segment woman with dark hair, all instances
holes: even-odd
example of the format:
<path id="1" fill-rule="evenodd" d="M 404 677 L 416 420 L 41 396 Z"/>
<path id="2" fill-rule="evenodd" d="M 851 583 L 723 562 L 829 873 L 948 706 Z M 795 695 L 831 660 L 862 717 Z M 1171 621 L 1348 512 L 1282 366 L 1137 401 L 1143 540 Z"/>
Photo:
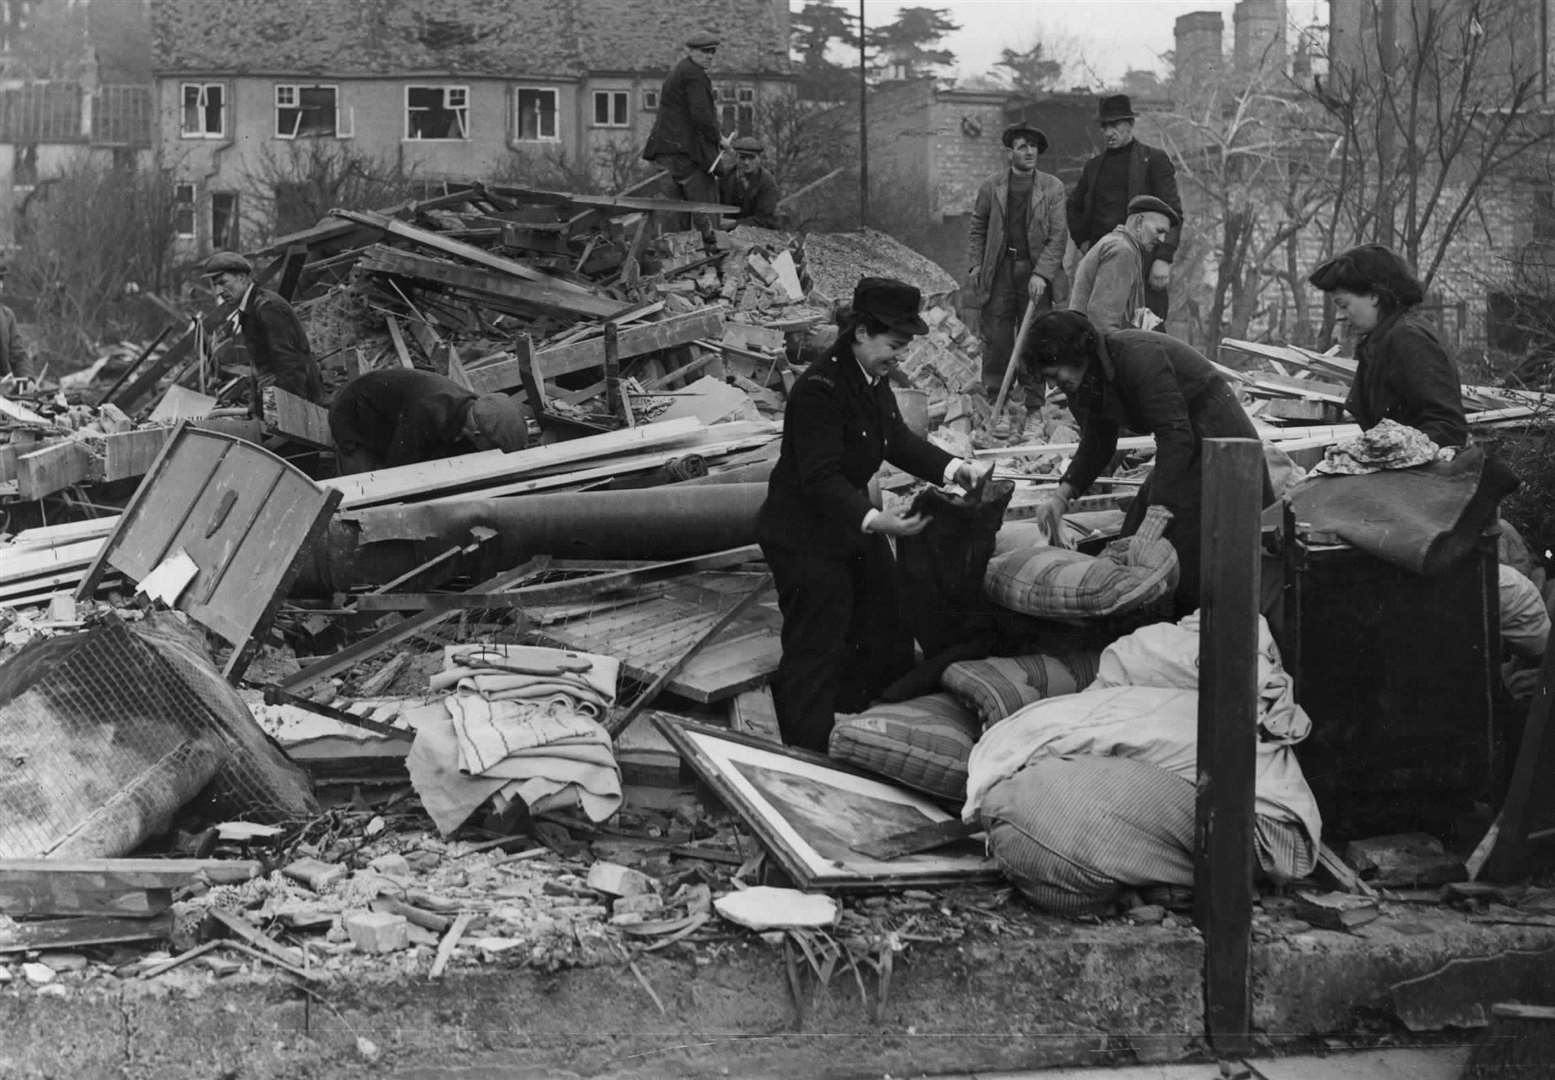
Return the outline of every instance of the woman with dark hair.
<path id="1" fill-rule="evenodd" d="M 870 277 L 858 282 L 849 313 L 839 320 L 837 343 L 797 379 L 788 397 L 780 452 L 757 523 L 757 536 L 775 579 L 783 619 L 781 660 L 773 684 L 777 716 L 784 743 L 826 753 L 836 711 L 857 712 L 913 666 L 913 642 L 898 601 L 893 558 L 887 537 L 916 535 L 929 524 L 925 515 L 899 515 L 872 505 L 867 485 L 884 460 L 923 479 L 972 487 L 986 475 L 983 469 L 954 457 L 912 432 L 901 418 L 888 376 L 912 338 L 929 330 L 919 314 L 921 291 L 903 281 Z"/>
<path id="2" fill-rule="evenodd" d="M 1309 277 L 1310 284 L 1333 297 L 1337 319 L 1359 335 L 1355 353 L 1358 367 L 1345 406 L 1366 430 L 1386 418 L 1422 431 L 1441 447 L 1460 448 L 1468 442 L 1468 429 L 1462 404 L 1459 372 L 1431 326 L 1416 310 L 1424 295 L 1424 289 L 1401 257 L 1383 245 L 1370 244 L 1354 247 L 1319 266 Z"/>
<path id="3" fill-rule="evenodd" d="M 1151 505 L 1165 506 L 1174 515 L 1166 535 L 1178 554 L 1181 574 L 1175 600 L 1179 615 L 1197 608 L 1199 600 L 1202 443 L 1205 438 L 1259 438 L 1234 392 L 1206 358 L 1186 344 L 1161 333 L 1128 329 L 1099 332 L 1084 315 L 1073 310 L 1040 315 L 1031 325 L 1019 363 L 1028 376 L 1053 383 L 1063 390 L 1082 429 L 1078 450 L 1040 514 L 1054 527 L 1072 499 L 1084 493 L 1114 457 L 1120 428 L 1155 436 L 1156 450 L 1153 469 L 1126 513 L 1122 535 L 1133 535 Z M 1263 506 L 1275 501 L 1266 468 L 1263 474 Z"/>

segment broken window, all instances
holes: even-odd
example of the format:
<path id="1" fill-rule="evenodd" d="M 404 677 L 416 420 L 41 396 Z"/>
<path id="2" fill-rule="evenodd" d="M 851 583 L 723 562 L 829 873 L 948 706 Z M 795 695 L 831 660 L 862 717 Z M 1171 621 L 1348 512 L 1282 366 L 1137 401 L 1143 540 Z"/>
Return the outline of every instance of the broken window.
<path id="1" fill-rule="evenodd" d="M 518 89 L 516 97 L 517 116 L 514 127 L 516 138 L 523 141 L 548 140 L 558 140 L 558 92 L 551 89 Z"/>
<path id="2" fill-rule="evenodd" d="M 324 137 L 337 135 L 339 123 L 338 90 L 333 86 L 307 86 L 280 84 L 275 87 L 276 137 L 286 139 L 305 137 Z"/>
<path id="3" fill-rule="evenodd" d="M 755 124 L 755 88 L 748 85 L 724 85 L 719 87 L 719 108 L 720 128 L 726 134 L 753 135 Z"/>
<path id="4" fill-rule="evenodd" d="M 225 86 L 221 83 L 183 83 L 182 91 L 181 138 L 224 138 L 226 134 Z"/>
<path id="5" fill-rule="evenodd" d="M 192 238 L 196 235 L 195 222 L 195 186 L 190 183 L 179 183 L 174 186 L 174 230 L 177 237 L 184 238 Z"/>
<path id="6" fill-rule="evenodd" d="M 239 239 L 238 194 L 234 192 L 212 192 L 211 197 L 211 224 L 210 228 L 211 244 L 213 249 L 237 250 L 241 247 Z"/>
<path id="7" fill-rule="evenodd" d="M 623 127 L 628 126 L 629 93 L 625 91 L 596 91 L 593 95 L 593 123 L 597 126 L 612 126 Z"/>
<path id="8" fill-rule="evenodd" d="M 407 91 L 407 138 L 414 140 L 462 140 L 468 138 L 468 88 L 461 86 L 408 86 Z"/>

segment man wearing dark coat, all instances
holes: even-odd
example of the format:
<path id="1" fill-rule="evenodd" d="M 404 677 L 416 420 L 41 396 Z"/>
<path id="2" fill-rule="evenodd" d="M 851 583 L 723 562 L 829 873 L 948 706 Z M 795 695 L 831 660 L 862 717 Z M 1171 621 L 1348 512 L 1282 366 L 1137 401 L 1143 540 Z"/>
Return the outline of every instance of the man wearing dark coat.
<path id="1" fill-rule="evenodd" d="M 292 306 L 277 293 L 259 287 L 252 277 L 252 264 L 241 255 L 231 252 L 216 252 L 205 261 L 202 271 L 223 302 L 236 302 L 236 322 L 243 339 L 258 388 L 273 385 L 317 404 L 323 404 L 324 391 L 320 369 L 312 354 L 306 332 Z"/>
<path id="2" fill-rule="evenodd" d="M 641 156 L 669 172 L 677 196 L 691 202 L 718 203 L 720 189 L 714 172 L 724 143 L 712 83 L 706 69 L 712 64 L 720 41 L 718 35 L 705 31 L 692 35 L 686 42 L 686 54 L 675 66 L 662 84 L 656 119 Z M 705 234 L 711 228 L 707 223 L 698 222 Z"/>
<path id="3" fill-rule="evenodd" d="M 525 448 L 528 440 L 527 419 L 521 405 L 506 394 L 477 395 L 448 378 L 425 370 L 396 368 L 365 373 L 340 388 L 329 411 L 329 423 L 340 475 L 439 459 L 459 454 L 494 449 L 510 452 Z"/>
<path id="4" fill-rule="evenodd" d="M 760 162 L 765 147 L 759 140 L 749 136 L 742 136 L 733 140 L 731 147 L 736 157 L 735 167 L 720 180 L 721 200 L 724 204 L 740 207 L 739 213 L 733 216 L 736 223 L 742 222 L 770 229 L 778 229 L 782 227 L 779 209 L 779 191 L 774 177 Z"/>
<path id="5" fill-rule="evenodd" d="M 1067 201 L 1068 232 L 1082 254 L 1128 218 L 1128 203 L 1140 195 L 1150 195 L 1170 205 L 1179 221 L 1151 254 L 1144 270 L 1147 306 L 1164 321 L 1167 315 L 1171 265 L 1180 240 L 1182 208 L 1172 163 L 1164 151 L 1138 141 L 1133 134 L 1135 116 L 1128 95 L 1110 95 L 1100 100 L 1098 120 L 1107 149 L 1087 162 Z"/>

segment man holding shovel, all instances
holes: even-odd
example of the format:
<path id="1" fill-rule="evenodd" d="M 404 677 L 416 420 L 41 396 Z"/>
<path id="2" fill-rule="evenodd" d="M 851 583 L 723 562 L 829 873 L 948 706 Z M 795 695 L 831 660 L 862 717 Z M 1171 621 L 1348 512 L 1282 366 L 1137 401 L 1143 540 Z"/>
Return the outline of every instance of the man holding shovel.
<path id="1" fill-rule="evenodd" d="M 1009 152 L 1009 168 L 985 180 L 978 191 L 971 219 L 964 318 L 983 340 L 982 384 L 991 403 L 998 395 L 1022 318 L 1029 305 L 1036 315 L 1062 302 L 1068 293 L 1062 270 L 1067 237 L 1064 184 L 1056 177 L 1036 170 L 1037 157 L 1049 147 L 1045 133 L 1023 122 L 1005 129 L 1001 140 Z"/>

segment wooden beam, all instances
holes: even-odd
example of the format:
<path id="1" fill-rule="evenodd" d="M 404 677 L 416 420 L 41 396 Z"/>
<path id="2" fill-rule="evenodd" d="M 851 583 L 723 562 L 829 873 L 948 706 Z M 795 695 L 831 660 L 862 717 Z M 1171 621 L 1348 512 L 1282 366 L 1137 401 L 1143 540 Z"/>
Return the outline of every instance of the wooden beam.
<path id="1" fill-rule="evenodd" d="M 560 312 L 567 315 L 609 318 L 631 309 L 632 305 L 602 296 L 559 289 L 552 282 L 534 282 L 491 270 L 460 265 L 394 248 L 379 246 L 369 251 L 359 264 L 363 270 L 402 275 L 457 290 L 502 297 L 543 310 Z"/>
<path id="2" fill-rule="evenodd" d="M 81 441 L 72 439 L 17 457 L 17 469 L 18 497 L 25 500 L 36 500 L 86 481 L 90 475 L 93 464 L 91 455 Z"/>
<path id="3" fill-rule="evenodd" d="M 724 313 L 722 307 L 689 312 L 662 320 L 621 329 L 618 339 L 618 359 L 622 360 L 720 335 L 724 324 Z M 605 365 L 605 348 L 603 339 L 593 339 L 539 350 L 535 355 L 547 378 Z M 469 372 L 477 393 L 510 389 L 522 383 L 522 369 L 517 359 L 499 361 Z"/>
<path id="4" fill-rule="evenodd" d="M 279 387 L 269 387 L 265 394 L 264 420 L 268 428 L 290 439 L 326 449 L 333 446 L 327 409 Z"/>
<path id="5" fill-rule="evenodd" d="M 92 479 L 110 482 L 144 475 L 160 453 L 170 433 L 170 428 L 156 427 L 110 435 L 103 438 L 103 457 L 101 462 L 93 462 Z"/>
<path id="6" fill-rule="evenodd" d="M 448 611 L 482 607 L 537 607 L 593 598 L 608 593 L 705 571 L 726 569 L 762 559 L 759 545 L 748 545 L 725 551 L 600 574 L 593 577 L 518 588 L 513 590 L 478 595 L 449 593 L 375 593 L 358 598 L 357 607 L 360 611 L 432 609 Z"/>
<path id="7" fill-rule="evenodd" d="M 479 247 L 375 213 L 335 209 L 332 214 L 379 228 L 390 234 L 501 273 L 584 295 L 593 295 L 586 287 L 536 271 L 516 261 L 499 256 Z"/>
<path id="8" fill-rule="evenodd" d="M 401 367 L 408 369 L 414 368 L 414 363 L 410 356 L 401 325 L 397 317 L 391 316 L 385 316 L 385 320 L 393 347 Z"/>
<path id="9" fill-rule="evenodd" d="M 316 682 L 343 672 L 408 638 L 425 632 L 452 617 L 457 612 L 429 612 L 403 621 L 375 633 L 288 677 L 277 684 L 284 690 L 298 694 Z M 472 592 L 500 592 L 544 571 L 550 564 L 550 556 L 539 556 L 514 569 L 496 575 L 473 588 Z"/>
<path id="10" fill-rule="evenodd" d="M 229 884 L 245 882 L 261 875 L 265 869 L 258 860 L 177 858 L 167 859 L 117 858 L 12 858 L 0 860 L 0 883 L 10 884 L 19 881 L 70 881 L 82 887 L 117 888 L 173 889 L 193 884 L 202 877 L 211 884 Z"/>
<path id="11" fill-rule="evenodd" d="M 618 195 L 593 195 L 550 191 L 503 185 L 488 185 L 493 192 L 521 201 L 548 202 L 602 209 L 611 209 L 637 211 L 656 211 L 711 214 L 722 216 L 738 213 L 740 208 L 719 203 L 690 202 L 676 199 Z"/>
<path id="12" fill-rule="evenodd" d="M 1196 920 L 1205 938 L 1206 1029 L 1215 1051 L 1223 1056 L 1251 1053 L 1251 933 L 1253 894 L 1255 756 L 1259 699 L 1258 672 L 1261 478 L 1264 467 L 1263 446 L 1255 439 L 1210 439 L 1204 441 L 1202 584 L 1194 893 Z"/>
<path id="13" fill-rule="evenodd" d="M 344 509 L 397 501 L 431 493 L 473 487 L 564 467 L 586 460 L 647 451 L 683 443 L 689 446 L 706 440 L 707 427 L 698 420 L 688 419 L 648 424 L 632 429 L 601 434 L 507 453 L 493 450 L 328 479 L 319 483 L 344 493 Z"/>

